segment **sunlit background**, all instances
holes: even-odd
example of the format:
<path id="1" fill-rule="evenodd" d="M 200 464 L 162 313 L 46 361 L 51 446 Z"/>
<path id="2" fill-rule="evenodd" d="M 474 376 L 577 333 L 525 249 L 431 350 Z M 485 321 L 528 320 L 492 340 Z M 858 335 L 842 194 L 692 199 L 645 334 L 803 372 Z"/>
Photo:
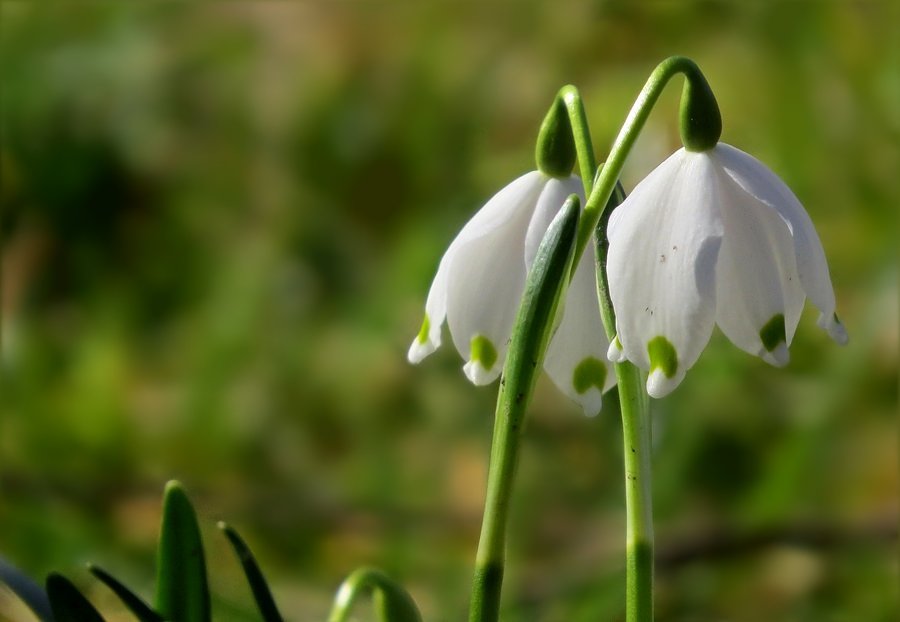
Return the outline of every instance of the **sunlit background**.
<path id="1" fill-rule="evenodd" d="M 688 54 L 706 73 L 723 111 L 724 140 L 756 155 L 786 180 L 809 210 L 825 247 L 850 346 L 834 346 L 807 307 L 784 370 L 737 350 L 718 332 L 679 390 L 654 406 L 658 621 L 893 621 L 898 619 L 898 282 L 896 249 L 900 196 L 900 15 L 892 2 L 649 2 L 542 2 L 76 3 L 47 5 L 3 1 L 0 21 L 2 213 L 2 382 L 0 386 L 0 554 L 40 581 L 53 569 L 71 578 L 112 621 L 129 619 L 109 591 L 87 575 L 83 562 L 95 561 L 151 597 L 162 487 L 171 477 L 182 480 L 196 504 L 204 529 L 217 621 L 257 620 L 241 571 L 214 522 L 227 518 L 254 548 L 288 620 L 323 620 L 342 577 L 362 564 L 381 566 L 410 589 L 428 621 L 464 620 L 480 519 L 496 387 L 469 386 L 450 346 L 413 368 L 404 358 L 441 253 L 464 222 L 495 190 L 532 167 L 536 130 L 558 87 L 571 82 L 582 90 L 600 160 L 651 69 L 668 54 Z M 542 377 L 530 414 L 515 499 L 503 614 L 507 620 L 623 620 L 623 473 L 615 396 L 597 419 L 588 419 Z M 678 146 L 676 82 L 661 100 L 625 169 L 626 190 Z M 0 596 L 0 619 L 22 620 L 9 598 Z"/>

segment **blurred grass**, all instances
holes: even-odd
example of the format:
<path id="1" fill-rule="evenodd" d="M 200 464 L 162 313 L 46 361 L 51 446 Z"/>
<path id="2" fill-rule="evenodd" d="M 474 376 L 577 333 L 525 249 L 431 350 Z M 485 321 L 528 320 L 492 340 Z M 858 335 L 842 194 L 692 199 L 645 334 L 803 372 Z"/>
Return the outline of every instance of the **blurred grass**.
<path id="1" fill-rule="evenodd" d="M 656 515 L 660 559 L 658 620 L 895 620 L 898 613 L 898 342 L 897 207 L 900 202 L 900 16 L 893 2 L 810 2 L 328 3 L 76 3 L 50 6 L 5 0 L 0 4 L 2 319 L 0 406 L 0 552 L 36 577 L 63 570 L 112 613 L 113 600 L 79 565 L 92 559 L 149 593 L 162 485 L 170 477 L 184 481 L 206 523 L 216 612 L 223 621 L 253 619 L 250 596 L 214 522 L 225 517 L 255 548 L 289 619 L 323 619 L 339 580 L 360 564 L 380 565 L 407 584 L 430 621 L 463 618 L 480 516 L 495 389 L 468 386 L 450 347 L 412 369 L 403 356 L 419 322 L 428 285 L 445 246 L 474 209 L 511 178 L 531 168 L 536 129 L 557 88 L 570 82 L 582 89 L 601 159 L 650 69 L 671 53 L 692 56 L 708 76 L 723 111 L 725 139 L 767 162 L 803 200 L 822 236 L 851 346 L 837 349 L 806 313 L 795 338 L 790 366 L 778 371 L 738 351 L 718 333 L 679 391 L 656 406 Z M 544 379 L 536 396 L 518 483 L 505 605 L 510 620 L 621 620 L 623 511 L 618 423 L 612 407 L 588 421 Z M 663 98 L 625 171 L 627 189 L 678 145 L 675 86 Z"/>

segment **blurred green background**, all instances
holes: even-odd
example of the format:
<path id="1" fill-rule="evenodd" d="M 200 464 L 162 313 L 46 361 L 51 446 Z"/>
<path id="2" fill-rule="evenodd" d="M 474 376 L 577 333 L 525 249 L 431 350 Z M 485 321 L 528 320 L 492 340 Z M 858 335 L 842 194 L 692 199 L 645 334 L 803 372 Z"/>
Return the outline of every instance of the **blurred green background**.
<path id="1" fill-rule="evenodd" d="M 479 523 L 496 386 L 478 389 L 465 382 L 458 355 L 448 346 L 416 368 L 405 361 L 439 257 L 460 226 L 494 191 L 532 167 L 537 127 L 559 86 L 573 82 L 582 90 L 601 160 L 650 70 L 668 54 L 685 54 L 699 62 L 720 101 L 726 140 L 764 161 L 794 189 L 819 227 L 851 345 L 833 345 L 806 309 L 787 369 L 777 370 L 737 350 L 719 333 L 674 395 L 654 404 L 659 621 L 888 621 L 898 619 L 898 330 L 897 217 L 900 200 L 900 22 L 896 2 L 454 2 L 394 4 L 385 2 L 79 3 L 46 5 L 3 1 L 0 28 L 2 75 L 2 383 L 0 387 L 0 553 L 36 578 L 62 570 L 114 620 L 128 618 L 81 564 L 96 561 L 150 596 L 162 486 L 171 477 L 185 482 L 204 524 L 217 620 L 255 620 L 250 593 L 214 521 L 227 518 L 253 545 L 289 620 L 324 620 L 334 588 L 361 563 L 381 566 L 408 586 L 429 621 L 464 620 Z M 504 611 L 507 620 L 621 620 L 623 616 L 623 512 L 620 428 L 612 395 L 602 416 L 587 420 L 542 377 L 530 416 L 516 493 Z M 627 189 L 678 146 L 676 83 L 666 92 L 630 159 L 623 179 Z M 0 619 L 16 615 L 0 597 Z"/>

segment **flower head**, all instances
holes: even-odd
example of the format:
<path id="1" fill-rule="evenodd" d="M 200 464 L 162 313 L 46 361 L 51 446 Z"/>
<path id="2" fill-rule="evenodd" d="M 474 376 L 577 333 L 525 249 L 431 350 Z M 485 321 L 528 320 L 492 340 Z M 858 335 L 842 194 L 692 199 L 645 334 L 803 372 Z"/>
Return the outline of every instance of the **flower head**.
<path id="1" fill-rule="evenodd" d="M 790 189 L 756 158 L 720 142 L 713 149 L 697 152 L 680 149 L 649 174 L 611 215 L 608 231 L 609 249 L 607 268 L 611 300 L 616 311 L 617 337 L 609 351 L 611 361 L 627 359 L 650 373 L 646 387 L 651 396 L 662 397 L 674 389 L 700 355 L 716 323 L 737 347 L 780 367 L 789 361 L 788 350 L 807 295 L 820 312 L 819 324 L 839 343 L 847 342 L 847 334 L 835 314 L 835 299 L 823 248 L 810 218 Z"/>
<path id="2" fill-rule="evenodd" d="M 455 346 L 466 361 L 463 369 L 470 381 L 477 385 L 489 384 L 500 375 L 517 310 L 524 291 L 526 277 L 543 236 L 552 220 L 570 194 L 581 194 L 581 181 L 575 176 L 558 178 L 536 171 L 521 176 L 500 191 L 472 217 L 449 246 L 440 263 L 426 302 L 426 313 L 421 330 L 409 349 L 408 359 L 416 364 L 440 346 L 442 325 L 447 322 Z M 589 251 L 582 256 L 565 298 L 560 323 L 548 346 L 544 367 L 558 388 L 581 404 L 588 415 L 599 413 L 602 393 L 616 382 L 604 357 L 608 346 L 600 321 L 595 282 L 595 252 Z"/>

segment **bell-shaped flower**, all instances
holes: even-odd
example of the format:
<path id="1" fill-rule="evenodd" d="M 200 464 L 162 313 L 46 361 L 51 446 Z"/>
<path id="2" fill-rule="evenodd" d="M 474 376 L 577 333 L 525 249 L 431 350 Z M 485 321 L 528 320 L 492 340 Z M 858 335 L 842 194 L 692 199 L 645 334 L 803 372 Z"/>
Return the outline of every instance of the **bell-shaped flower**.
<path id="1" fill-rule="evenodd" d="M 449 246 L 440 263 L 426 301 L 426 313 L 420 332 L 409 349 L 408 358 L 413 363 L 418 363 L 440 346 L 442 326 L 446 320 L 455 346 L 465 360 L 464 373 L 476 385 L 488 384 L 500 376 L 516 314 L 524 292 L 526 277 L 541 241 L 550 223 L 570 194 L 582 195 L 580 180 L 574 176 L 558 178 L 536 171 L 521 176 L 500 191 L 472 217 Z M 602 393 L 616 383 L 606 356 L 608 345 L 600 319 L 595 280 L 596 254 L 589 248 L 580 260 L 564 301 L 559 324 L 548 345 L 544 367 L 557 387 L 580 404 L 589 416 L 600 411 Z"/>
<path id="2" fill-rule="evenodd" d="M 758 159 L 720 142 L 714 148 L 698 152 L 681 149 L 650 173 L 611 215 L 608 229 L 609 247 L 607 267 L 610 295 L 616 314 L 617 336 L 607 354 L 612 361 L 627 359 L 649 372 L 647 390 L 652 397 L 662 397 L 674 389 L 699 357 L 716 323 L 734 345 L 779 367 L 788 363 L 788 350 L 807 296 L 820 312 L 819 324 L 838 344 L 847 343 L 847 334 L 835 314 L 835 299 L 824 251 L 810 218 L 791 190 Z"/>

